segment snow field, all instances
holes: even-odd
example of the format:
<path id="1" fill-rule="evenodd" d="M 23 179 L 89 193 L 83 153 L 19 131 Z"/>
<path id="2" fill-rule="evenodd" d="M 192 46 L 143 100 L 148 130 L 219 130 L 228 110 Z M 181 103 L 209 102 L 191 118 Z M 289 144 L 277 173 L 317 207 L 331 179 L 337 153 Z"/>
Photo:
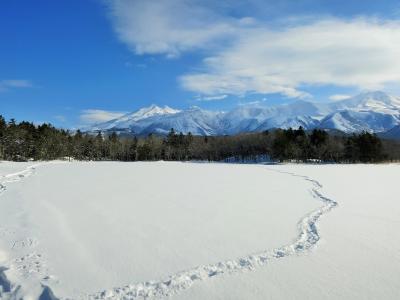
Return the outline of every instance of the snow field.
<path id="1" fill-rule="evenodd" d="M 0 249 L 4 249 L 8 256 L 6 275 L 13 282 L 21 283 L 21 292 L 25 284 L 29 283 L 25 293 L 29 293 L 33 286 L 44 284 L 49 286 L 58 297 L 83 298 L 130 284 L 168 279 L 172 275 L 201 266 L 213 265 L 289 244 L 298 234 L 297 223 L 305 214 L 322 205 L 309 194 L 313 185 L 301 178 L 270 171 L 260 166 L 216 164 L 166 163 L 83 163 L 76 162 L 43 165 L 37 168 L 35 174 L 7 187 L 7 193 L 3 194 L 0 203 L 6 209 L 1 211 L 4 228 L 12 228 L 17 235 L 10 234 L 1 241 Z"/>
<path id="2" fill-rule="evenodd" d="M 278 165 L 269 167 L 276 170 L 301 174 L 317 179 L 324 187 L 320 190 L 326 196 L 337 201 L 340 205 L 318 222 L 321 239 L 314 250 L 299 256 L 290 256 L 255 271 L 216 278 L 202 283 L 180 293 L 173 299 L 376 299 L 400 299 L 400 234 L 400 205 L 398 193 L 398 178 L 400 178 L 400 164 L 359 165 Z"/>
<path id="3" fill-rule="evenodd" d="M 400 241 L 398 233 L 400 218 L 397 183 L 400 173 L 399 165 L 250 165 L 171 163 L 91 163 L 74 162 L 70 163 L 50 163 L 29 168 L 29 164 L 0 163 L 0 182 L 5 189 L 0 199 L 0 284 L 6 291 L 1 298 L 37 299 L 44 289 L 48 300 L 52 292 L 61 299 L 135 299 L 154 298 L 191 299 L 399 299 Z"/>

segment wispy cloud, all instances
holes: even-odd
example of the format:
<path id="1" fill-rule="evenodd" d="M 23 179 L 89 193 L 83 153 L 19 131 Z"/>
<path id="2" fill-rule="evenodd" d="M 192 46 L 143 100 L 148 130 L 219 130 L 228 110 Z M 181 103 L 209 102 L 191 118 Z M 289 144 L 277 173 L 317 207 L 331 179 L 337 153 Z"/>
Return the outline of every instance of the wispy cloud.
<path id="1" fill-rule="evenodd" d="M 264 97 L 265 98 L 263 98 L 259 100 L 250 101 L 244 102 L 242 101 L 238 102 L 239 107 L 240 106 L 257 105 L 265 104 L 268 100 L 268 99 Z"/>
<path id="2" fill-rule="evenodd" d="M 117 0 L 110 2 L 111 18 L 119 38 L 136 54 L 159 54 L 177 58 L 182 52 L 196 51 L 205 57 L 196 71 L 182 75 L 179 79 L 181 86 L 186 90 L 202 94 L 203 96 L 234 95 L 242 96 L 251 93 L 260 93 L 264 94 L 279 93 L 288 97 L 303 98 L 311 96 L 303 90 L 303 86 L 322 85 L 330 85 L 363 89 L 380 89 L 386 86 L 400 81 L 400 20 L 380 20 L 374 17 L 342 18 L 325 17 L 287 18 L 287 21 L 279 20 L 279 25 L 249 17 L 231 17 L 209 1 L 179 0 L 165 0 L 143 1 Z"/>
<path id="3" fill-rule="evenodd" d="M 6 80 L 0 80 L 0 92 L 6 91 L 12 89 L 25 88 L 29 88 L 33 87 L 33 86 L 32 82 L 28 80 L 14 79 L 10 79 Z"/>
<path id="4" fill-rule="evenodd" d="M 196 97 L 196 100 L 199 101 L 218 101 L 226 99 L 229 96 L 225 94 L 222 95 L 208 96 L 200 96 Z"/>
<path id="5" fill-rule="evenodd" d="M 328 98 L 333 101 L 338 101 L 347 99 L 351 97 L 350 95 L 340 94 L 334 94 L 336 95 L 332 95 Z"/>
<path id="6" fill-rule="evenodd" d="M 122 115 L 126 114 L 126 112 L 122 112 L 110 111 L 95 109 L 89 109 L 81 111 L 80 117 L 80 121 L 85 124 L 90 125 L 88 124 L 93 124 L 101 122 L 105 122 L 122 116 Z"/>

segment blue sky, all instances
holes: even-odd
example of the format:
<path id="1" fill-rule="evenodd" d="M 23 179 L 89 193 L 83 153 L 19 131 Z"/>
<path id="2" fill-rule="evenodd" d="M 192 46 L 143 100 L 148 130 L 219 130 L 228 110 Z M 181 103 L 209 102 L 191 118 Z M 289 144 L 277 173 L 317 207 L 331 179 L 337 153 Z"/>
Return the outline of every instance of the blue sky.
<path id="1" fill-rule="evenodd" d="M 184 108 L 195 105 L 208 109 L 229 109 L 237 105 L 258 101 L 267 106 L 302 99 L 313 101 L 335 101 L 365 90 L 384 90 L 398 95 L 400 90 L 400 5 L 398 1 L 313 1 L 309 0 L 291 1 L 271 1 L 251 0 L 247 1 L 135 0 L 106 1 L 102 0 L 13 0 L 0 3 L 0 113 L 6 117 L 37 122 L 49 122 L 62 127 L 74 127 L 114 117 L 150 104 L 167 105 L 176 108 Z"/>

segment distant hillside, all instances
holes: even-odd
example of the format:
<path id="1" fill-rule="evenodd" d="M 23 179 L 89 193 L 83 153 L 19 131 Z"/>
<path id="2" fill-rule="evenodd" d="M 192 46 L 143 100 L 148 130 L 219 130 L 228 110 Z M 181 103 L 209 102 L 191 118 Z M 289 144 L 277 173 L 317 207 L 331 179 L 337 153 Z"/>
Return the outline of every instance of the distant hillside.
<path id="1" fill-rule="evenodd" d="M 380 137 L 382 138 L 396 140 L 400 140 L 400 125 L 398 125 L 385 132 L 379 134 Z"/>

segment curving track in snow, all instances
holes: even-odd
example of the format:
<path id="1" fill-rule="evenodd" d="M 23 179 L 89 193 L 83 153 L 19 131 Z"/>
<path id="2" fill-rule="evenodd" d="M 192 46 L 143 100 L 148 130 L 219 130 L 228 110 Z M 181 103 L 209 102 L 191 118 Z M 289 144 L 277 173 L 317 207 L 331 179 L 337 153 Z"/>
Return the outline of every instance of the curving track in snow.
<path id="1" fill-rule="evenodd" d="M 299 235 L 291 244 L 270 250 L 266 250 L 261 252 L 248 255 L 237 259 L 224 261 L 219 263 L 200 266 L 195 268 L 177 273 L 159 281 L 150 281 L 132 284 L 107 290 L 97 293 L 82 296 L 82 299 L 135 299 L 164 298 L 178 293 L 183 290 L 190 288 L 194 283 L 213 278 L 220 275 L 252 270 L 269 262 L 278 259 L 302 253 L 310 249 L 316 245 L 320 239 L 320 235 L 317 228 L 317 223 L 321 216 L 325 214 L 338 205 L 337 202 L 324 196 L 319 190 L 322 188 L 322 184 L 310 177 L 260 166 L 269 171 L 282 173 L 301 178 L 311 183 L 310 193 L 316 199 L 322 201 L 323 206 L 309 213 L 298 223 L 299 231 Z"/>
<path id="2" fill-rule="evenodd" d="M 316 245 L 320 239 L 320 235 L 317 227 L 317 223 L 321 216 L 328 212 L 337 205 L 337 202 L 324 196 L 319 190 L 323 187 L 318 181 L 306 176 L 288 172 L 277 170 L 263 166 L 258 166 L 270 172 L 277 172 L 286 174 L 300 178 L 307 181 L 311 184 L 310 192 L 313 197 L 323 203 L 323 206 L 311 212 L 301 219 L 298 225 L 299 233 L 295 240 L 290 244 L 277 248 L 255 253 L 236 259 L 219 262 L 214 264 L 204 265 L 172 275 L 162 280 L 137 283 L 121 287 L 117 287 L 94 294 L 82 295 L 81 299 L 137 299 L 160 298 L 171 296 L 189 288 L 197 282 L 214 278 L 221 275 L 252 270 L 274 260 L 302 253 L 310 249 Z M 33 174 L 36 168 L 43 164 L 37 164 L 28 167 L 22 171 L 6 175 L 0 176 L 0 196 L 6 189 L 8 183 L 17 182 Z M 8 269 L 0 267 L 0 299 L 14 299 L 19 288 L 17 285 L 13 285 L 6 277 L 4 272 Z M 43 286 L 43 292 L 39 299 L 57 299 L 53 294 L 49 287 Z"/>

